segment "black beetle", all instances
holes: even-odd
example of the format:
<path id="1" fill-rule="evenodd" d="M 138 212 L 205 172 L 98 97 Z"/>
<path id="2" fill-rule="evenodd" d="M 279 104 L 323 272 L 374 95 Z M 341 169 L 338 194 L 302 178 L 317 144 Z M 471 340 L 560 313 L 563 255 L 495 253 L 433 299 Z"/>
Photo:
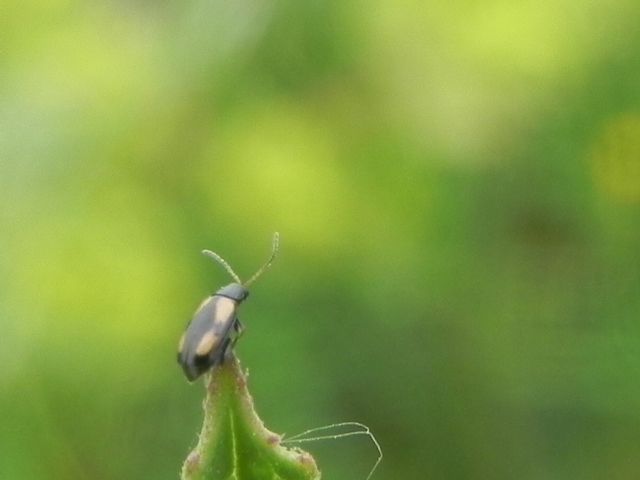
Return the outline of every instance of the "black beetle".
<path id="1" fill-rule="evenodd" d="M 263 266 L 247 281 L 243 283 L 226 261 L 216 253 L 205 249 L 202 253 L 212 258 L 221 264 L 233 278 L 235 282 L 221 288 L 214 294 L 206 298 L 196 311 L 179 342 L 177 359 L 189 381 L 193 381 L 215 365 L 223 363 L 225 358 L 232 350 L 243 329 L 242 325 L 236 314 L 237 308 L 249 295 L 248 287 L 271 265 L 277 254 L 279 242 L 279 233 L 274 233 L 271 256 Z"/>

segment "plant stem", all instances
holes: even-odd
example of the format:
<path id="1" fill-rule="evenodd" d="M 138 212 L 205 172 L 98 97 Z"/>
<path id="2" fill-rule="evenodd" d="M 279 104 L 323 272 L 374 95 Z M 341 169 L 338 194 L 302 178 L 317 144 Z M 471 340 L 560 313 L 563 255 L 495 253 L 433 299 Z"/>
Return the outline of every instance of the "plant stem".
<path id="1" fill-rule="evenodd" d="M 313 458 L 307 453 L 297 448 L 286 448 L 281 445 L 281 437 L 267 429 L 255 411 L 253 400 L 247 388 L 247 377 L 234 354 L 223 365 L 215 367 L 207 376 L 205 380 L 207 393 L 204 402 L 204 420 L 197 446 L 188 456 L 182 468 L 181 480 L 320 480 L 320 474 Z"/>

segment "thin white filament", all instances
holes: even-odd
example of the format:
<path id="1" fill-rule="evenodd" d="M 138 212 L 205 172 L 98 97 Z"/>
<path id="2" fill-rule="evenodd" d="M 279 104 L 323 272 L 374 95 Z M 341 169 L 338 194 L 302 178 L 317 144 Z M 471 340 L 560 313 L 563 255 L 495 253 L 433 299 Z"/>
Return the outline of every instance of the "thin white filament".
<path id="1" fill-rule="evenodd" d="M 313 428 L 288 438 L 283 439 L 281 443 L 301 443 L 342 438 L 359 435 L 365 435 L 369 437 L 377 449 L 378 457 L 365 480 L 370 480 L 373 474 L 382 460 L 383 454 L 380 445 L 368 426 L 358 422 L 342 422 L 325 426 Z M 336 434 L 315 436 L 307 437 L 311 434 L 337 428 L 345 427 L 346 426 L 360 428 L 363 430 L 358 430 Z"/>

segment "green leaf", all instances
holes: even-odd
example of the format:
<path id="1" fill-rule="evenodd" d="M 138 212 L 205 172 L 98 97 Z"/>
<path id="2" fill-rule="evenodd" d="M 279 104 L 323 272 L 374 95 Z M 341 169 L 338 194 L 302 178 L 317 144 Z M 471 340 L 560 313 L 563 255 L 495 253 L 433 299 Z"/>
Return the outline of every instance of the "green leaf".
<path id="1" fill-rule="evenodd" d="M 297 448 L 286 448 L 281 445 L 281 437 L 267 429 L 255 412 L 252 398 L 247 389 L 246 377 L 236 357 L 232 356 L 224 365 L 214 368 L 206 379 L 207 393 L 204 405 L 204 422 L 197 445 L 187 458 L 182 469 L 182 480 L 320 480 L 320 473 L 313 458 L 307 453 Z"/>

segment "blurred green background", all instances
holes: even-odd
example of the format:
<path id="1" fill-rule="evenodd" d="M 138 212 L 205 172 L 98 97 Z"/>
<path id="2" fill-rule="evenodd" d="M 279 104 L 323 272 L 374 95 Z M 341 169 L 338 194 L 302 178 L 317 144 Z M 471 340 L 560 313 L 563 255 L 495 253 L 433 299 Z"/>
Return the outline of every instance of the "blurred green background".
<path id="1" fill-rule="evenodd" d="M 202 247 L 220 252 L 245 278 L 267 257 L 273 230 L 282 232 L 281 256 L 254 288 L 240 315 L 247 329 L 238 347 L 260 413 L 271 430 L 293 434 L 310 427 L 351 419 L 369 424 L 386 454 L 374 479 L 636 479 L 640 471 L 640 11 L 638 0 L 485 2 L 235 0 L 139 1 L 3 0 L 0 11 L 0 479 L 174 479 L 200 428 L 202 384 L 188 385 L 174 359 L 178 337 L 201 299 L 230 280 L 221 268 L 199 254 Z M 377 454 L 364 438 L 311 444 L 327 480 L 364 479 Z"/>

